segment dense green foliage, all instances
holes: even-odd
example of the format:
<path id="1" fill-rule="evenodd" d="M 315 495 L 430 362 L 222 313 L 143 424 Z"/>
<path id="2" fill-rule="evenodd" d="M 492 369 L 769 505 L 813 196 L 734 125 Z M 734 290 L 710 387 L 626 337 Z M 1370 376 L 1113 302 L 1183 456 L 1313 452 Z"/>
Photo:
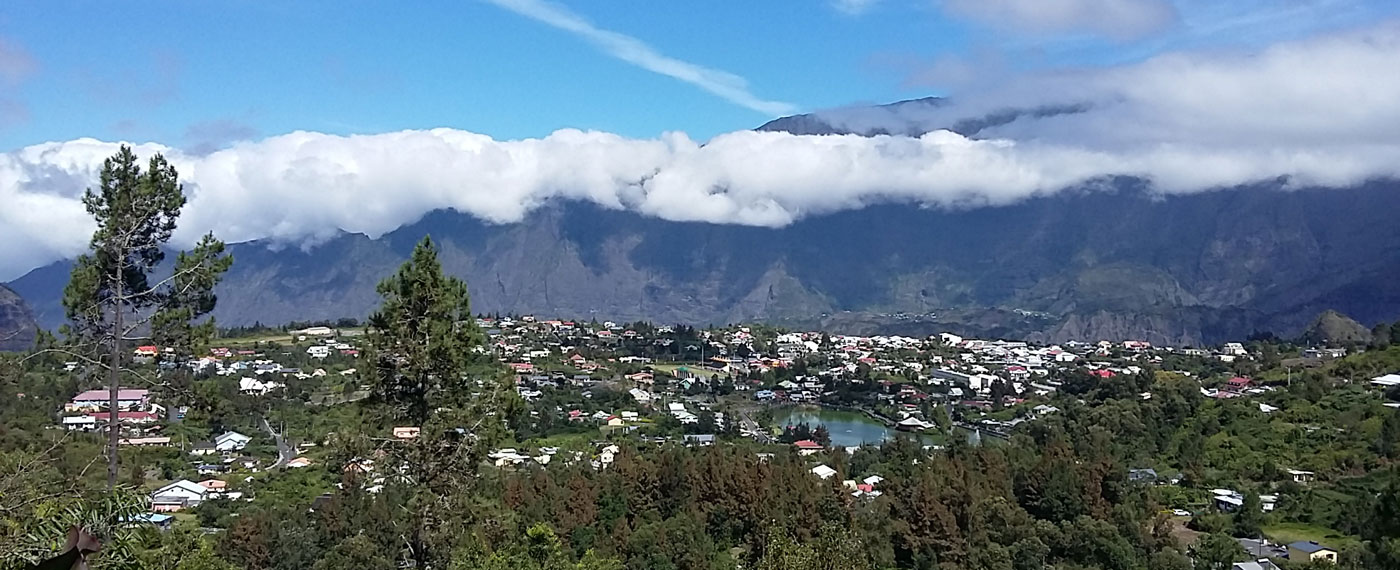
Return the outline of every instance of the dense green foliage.
<path id="1" fill-rule="evenodd" d="M 69 374 L 57 352 L 0 358 L 0 548 L 4 570 L 53 550 L 70 524 L 95 528 L 108 543 L 95 568 L 157 568 L 170 570 L 392 568 L 615 570 L 668 569 L 1175 570 L 1219 568 L 1250 557 L 1236 537 L 1311 536 L 1340 549 L 1344 569 L 1400 569 L 1400 411 L 1384 405 L 1387 395 L 1352 379 L 1400 367 L 1400 346 L 1379 347 L 1306 370 L 1278 369 L 1297 349 L 1264 338 L 1252 344 L 1258 359 L 1230 363 L 1173 353 L 1159 360 L 1133 353 L 1098 356 L 1133 371 L 1105 379 L 1071 367 L 1056 370 L 1057 395 L 1023 402 L 1008 396 L 983 409 L 921 404 L 940 431 L 974 418 L 1021 419 L 997 445 L 971 445 L 956 436 L 942 449 L 905 436 L 850 452 L 840 447 L 802 456 L 788 442 L 830 438 L 824 427 L 794 426 L 769 444 L 738 437 L 734 408 L 724 431 L 710 408 L 685 427 L 668 415 L 643 419 L 634 431 L 612 431 L 566 418 L 570 409 L 619 410 L 635 406 L 621 382 L 548 387 L 527 403 L 518 396 L 471 314 L 466 285 L 444 275 L 431 241 L 423 240 L 407 263 L 380 285 L 382 304 L 368 321 L 363 358 L 337 352 L 315 360 L 292 340 L 257 341 L 241 350 L 320 373 L 285 376 L 285 384 L 266 394 L 241 392 L 237 379 L 152 363 L 139 371 L 167 381 L 184 374 L 182 389 L 161 396 L 190 407 L 184 420 L 162 427 L 174 446 L 123 449 L 122 493 L 108 494 L 91 465 L 102 456 L 100 435 L 54 430 L 54 411 L 76 392 L 103 381 L 79 369 Z M 310 467 L 241 471 L 225 480 L 248 499 L 208 499 L 164 531 L 124 524 L 146 506 L 140 495 L 170 480 L 200 477 L 185 448 L 231 428 L 252 436 L 245 453 L 277 457 L 272 423 L 316 460 Z M 620 340 L 611 351 L 584 347 L 577 354 L 593 361 L 636 355 L 659 359 L 696 357 L 708 334 L 680 326 L 666 344 Z M 850 378 L 834 381 L 828 397 L 853 408 L 915 381 L 917 375 L 876 370 L 862 363 Z M 740 380 L 768 386 L 832 365 L 814 355 L 782 367 L 686 388 L 699 400 L 756 403 L 729 393 Z M 1236 373 L 1264 380 L 1271 389 L 1244 397 L 1207 397 L 1205 393 Z M 1243 505 L 1231 514 L 1216 508 L 1212 488 L 1238 489 Z M 687 447 L 682 433 L 717 433 L 718 445 Z M 520 463 L 494 462 L 500 448 L 517 448 L 532 457 Z M 566 379 L 578 370 L 553 363 L 540 371 Z M 755 327 L 755 351 L 776 335 Z M 614 375 L 642 371 L 639 364 L 617 362 Z M 1132 480 L 1130 470 L 1154 470 L 1156 479 Z M 420 427 L 416 436 L 391 436 L 395 427 Z M 547 462 L 529 450 L 559 447 Z M 1053 405 L 1057 411 L 1030 416 L 1035 404 Z M 1289 470 L 1306 470 L 1314 480 L 1295 481 Z M 627 325 L 655 339 L 649 323 Z M 813 473 L 818 464 L 835 471 L 826 479 Z M 1264 497 L 1277 497 L 1272 511 L 1264 511 Z M 939 347 L 926 357 L 953 355 Z M 1012 390 L 998 380 L 992 392 Z"/>

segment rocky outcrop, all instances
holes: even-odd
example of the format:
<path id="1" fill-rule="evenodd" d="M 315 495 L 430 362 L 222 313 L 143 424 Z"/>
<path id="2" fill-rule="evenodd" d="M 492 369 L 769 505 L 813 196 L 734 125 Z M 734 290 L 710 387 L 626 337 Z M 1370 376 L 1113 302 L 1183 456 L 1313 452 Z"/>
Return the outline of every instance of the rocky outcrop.
<path id="1" fill-rule="evenodd" d="M 1327 310 L 1318 315 L 1302 335 L 1303 340 L 1312 343 L 1322 345 L 1336 345 L 1350 343 L 1369 343 L 1372 339 L 1372 334 L 1370 330 L 1353 319 L 1334 310 Z"/>
<path id="2" fill-rule="evenodd" d="M 24 301 L 15 292 L 0 284 L 0 351 L 12 351 L 25 350 L 33 346 L 36 332 L 38 328 L 32 312 Z"/>

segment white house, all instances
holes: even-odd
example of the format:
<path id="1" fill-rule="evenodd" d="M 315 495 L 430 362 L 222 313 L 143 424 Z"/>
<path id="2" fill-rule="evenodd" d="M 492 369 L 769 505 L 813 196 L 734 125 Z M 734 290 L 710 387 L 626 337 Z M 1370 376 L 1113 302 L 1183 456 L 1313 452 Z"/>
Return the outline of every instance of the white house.
<path id="1" fill-rule="evenodd" d="M 331 347 L 324 345 L 315 345 L 308 347 L 306 352 L 310 357 L 320 359 L 326 358 L 331 353 Z"/>
<path id="2" fill-rule="evenodd" d="M 152 510 L 156 512 L 166 512 L 177 511 L 187 507 L 193 507 L 203 502 L 208 495 L 209 489 L 202 485 L 188 480 L 180 480 L 168 484 L 152 493 Z"/>
<path id="3" fill-rule="evenodd" d="M 81 416 L 71 416 L 62 418 L 62 424 L 66 430 L 75 430 L 90 431 L 95 429 L 97 421 L 95 417 L 87 415 Z"/>
<path id="4" fill-rule="evenodd" d="M 239 433 L 230 431 L 222 434 L 214 438 L 215 450 L 222 452 L 237 451 L 241 451 L 252 438 Z"/>
<path id="5" fill-rule="evenodd" d="M 1288 469 L 1287 472 L 1295 483 L 1310 483 L 1316 479 L 1316 475 L 1314 472 L 1294 469 Z"/>
<path id="6" fill-rule="evenodd" d="M 897 423 L 897 428 L 905 430 L 911 430 L 915 431 L 928 429 L 936 426 L 931 423 L 925 422 L 914 416 L 909 416 Z"/>
<path id="7" fill-rule="evenodd" d="M 815 475 L 824 480 L 834 476 L 837 472 L 836 470 L 823 464 L 824 465 L 819 465 L 811 469 L 811 472 Z"/>
<path id="8" fill-rule="evenodd" d="M 264 395 L 275 389 L 284 387 L 284 384 L 271 381 L 264 382 L 254 378 L 242 377 L 239 383 L 241 393 L 253 395 Z"/>
<path id="9" fill-rule="evenodd" d="M 1392 373 L 1376 377 L 1371 379 L 1370 383 L 1375 386 L 1380 387 L 1387 388 L 1396 386 L 1400 386 L 1400 374 L 1396 374 Z"/>
<path id="10" fill-rule="evenodd" d="M 620 452 L 620 448 L 616 445 L 610 445 L 605 446 L 600 452 L 599 457 L 600 464 L 605 467 L 613 463 L 616 455 Z"/>

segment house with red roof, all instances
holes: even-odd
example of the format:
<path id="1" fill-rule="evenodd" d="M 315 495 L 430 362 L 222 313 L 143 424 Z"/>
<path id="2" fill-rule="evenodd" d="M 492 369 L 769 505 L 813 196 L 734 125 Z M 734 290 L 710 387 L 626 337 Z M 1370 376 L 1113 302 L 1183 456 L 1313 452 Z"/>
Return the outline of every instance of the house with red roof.
<path id="1" fill-rule="evenodd" d="M 823 450 L 823 447 L 818 443 L 812 440 L 802 440 L 794 442 L 793 446 L 797 449 L 799 454 L 804 456 L 814 454 Z"/>
<path id="2" fill-rule="evenodd" d="M 1239 394 L 1242 393 L 1252 386 L 1252 380 L 1244 377 L 1234 377 L 1227 381 L 1225 385 L 1222 389 Z"/>
<path id="3" fill-rule="evenodd" d="M 110 395 L 109 390 L 103 389 L 83 391 L 65 405 L 65 412 L 88 412 L 108 409 Z M 149 391 L 144 389 L 119 388 L 117 399 L 117 410 L 145 410 L 149 404 Z"/>

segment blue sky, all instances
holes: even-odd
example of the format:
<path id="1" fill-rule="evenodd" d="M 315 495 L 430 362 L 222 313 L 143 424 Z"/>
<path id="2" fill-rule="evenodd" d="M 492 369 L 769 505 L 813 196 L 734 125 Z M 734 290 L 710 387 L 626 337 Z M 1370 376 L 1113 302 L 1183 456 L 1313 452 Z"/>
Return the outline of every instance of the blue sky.
<path id="1" fill-rule="evenodd" d="M 17 89 L 30 117 L 0 132 L 0 145 L 6 148 L 83 136 L 178 142 L 191 125 L 219 122 L 247 125 L 265 136 L 301 129 L 340 133 L 448 126 L 509 138 L 541 136 L 561 127 L 604 129 L 632 136 L 651 136 L 670 129 L 706 134 L 758 125 L 771 117 L 725 101 L 686 84 L 608 57 L 578 38 L 493 5 L 471 0 L 414 3 L 412 11 L 388 2 L 229 2 L 217 8 L 206 2 L 93 3 L 89 2 L 23 2 L 0 15 L 0 35 L 30 53 L 35 69 Z M 927 55 L 962 42 L 961 30 L 941 22 L 923 7 L 889 8 L 891 18 L 848 18 L 825 7 L 788 3 L 700 4 L 685 10 L 656 10 L 663 4 L 630 0 L 590 4 L 577 10 L 599 25 L 632 35 L 673 56 L 743 76 L 763 96 L 809 108 L 921 95 L 927 90 L 899 89 L 900 77 L 872 65 L 873 54 Z"/>
<path id="2" fill-rule="evenodd" d="M 163 153 L 179 168 L 188 199 L 174 240 L 183 247 L 209 231 L 230 242 L 257 240 L 308 247 L 342 231 L 378 235 L 447 207 L 495 223 L 514 223 L 554 200 L 584 201 L 668 220 L 770 226 L 875 203 L 905 203 L 928 207 L 995 207 L 1117 176 L 1139 176 L 1160 194 L 1189 193 L 1283 179 L 1288 187 L 1343 187 L 1400 175 L 1400 3 L 1394 0 L 797 0 L 750 2 L 696 2 L 543 0 L 361 1 L 13 0 L 0 9 L 0 281 L 85 250 L 93 228 L 79 198 L 120 141 L 138 142 L 137 154 Z M 824 121 L 853 133 L 895 132 L 910 136 L 806 136 L 749 130 L 776 115 L 819 110 Z M 1067 114 L 1025 114 L 967 137 L 943 129 L 962 120 L 1043 108 L 1076 109 Z M 950 96 L 946 105 L 864 109 L 859 105 L 928 96 Z"/>
<path id="3" fill-rule="evenodd" d="M 57 0 L 11 2 L 0 18 L 0 150 L 77 137 L 156 142 L 188 148 L 304 130 L 336 134 L 373 133 L 416 128 L 453 127 L 507 139 L 542 136 L 563 127 L 604 130 L 639 138 L 679 129 L 698 139 L 763 123 L 775 112 L 748 108 L 690 84 L 619 59 L 581 37 L 491 2 L 462 0 L 404 3 L 355 1 L 103 2 Z M 1118 64 L 1175 49 L 1246 44 L 1363 23 L 1396 11 L 1397 3 L 1338 0 L 1217 3 L 1192 0 L 1175 3 L 1176 20 L 1134 37 L 1111 37 L 1091 22 L 1077 30 L 1073 21 L 1049 30 L 949 7 L 956 2 L 879 0 L 862 2 L 668 2 L 612 0 L 548 5 L 577 14 L 597 28 L 636 38 L 667 57 L 740 76 L 753 96 L 799 111 L 944 94 L 955 81 L 936 71 L 952 63 L 963 75 L 1029 68 Z M 1237 22 L 1261 19 L 1243 30 Z"/>

